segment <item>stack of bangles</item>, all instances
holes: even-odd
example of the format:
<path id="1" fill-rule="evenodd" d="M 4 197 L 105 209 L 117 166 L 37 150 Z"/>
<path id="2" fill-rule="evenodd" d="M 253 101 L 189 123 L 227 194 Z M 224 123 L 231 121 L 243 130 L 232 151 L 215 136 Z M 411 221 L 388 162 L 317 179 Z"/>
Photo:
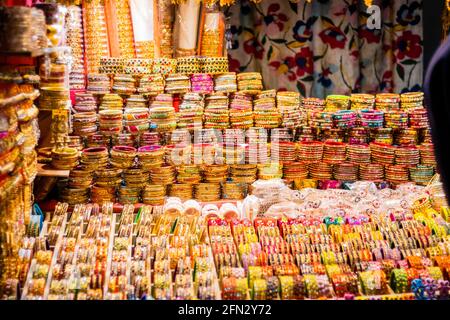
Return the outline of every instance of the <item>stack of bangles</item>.
<path id="1" fill-rule="evenodd" d="M 420 156 L 419 149 L 418 150 L 415 146 L 411 146 L 409 147 L 399 147 L 395 149 L 395 163 L 399 165 L 411 166 L 415 166 L 419 164 L 420 160 Z"/>
<path id="2" fill-rule="evenodd" d="M 200 60 L 198 57 L 194 56 L 184 56 L 186 57 L 181 57 L 177 58 L 177 70 L 176 68 L 177 73 L 185 74 L 189 75 L 197 73 L 201 72 L 200 71 Z"/>
<path id="3" fill-rule="evenodd" d="M 122 119 L 123 115 L 122 114 L 122 110 L 103 110 L 99 112 L 99 132 L 106 136 L 111 136 L 122 132 L 123 126 Z"/>
<path id="4" fill-rule="evenodd" d="M 140 145 L 143 146 L 159 146 L 160 137 L 158 132 L 145 132 L 141 134 L 140 139 Z"/>
<path id="5" fill-rule="evenodd" d="M 340 110 L 340 111 L 333 113 L 332 118 L 334 127 L 339 128 L 347 129 L 348 128 L 353 128 L 356 124 L 357 117 L 355 112 L 354 111 L 346 110 Z"/>
<path id="6" fill-rule="evenodd" d="M 121 58 L 113 57 L 103 57 L 101 58 L 100 59 L 100 64 L 99 71 L 100 73 L 111 74 L 119 74 L 123 72 L 124 65 L 125 63 L 125 59 Z"/>
<path id="7" fill-rule="evenodd" d="M 375 105 L 375 96 L 374 96 L 370 94 L 353 94 L 350 96 L 351 106 L 351 110 L 373 110 Z"/>
<path id="8" fill-rule="evenodd" d="M 214 88 L 214 84 L 212 76 L 209 74 L 199 73 L 195 73 L 191 75 L 191 91 L 196 93 L 207 94 L 213 92 Z"/>
<path id="9" fill-rule="evenodd" d="M 334 165 L 334 174 L 333 172 L 334 179 L 341 181 L 354 181 L 358 180 L 358 165 L 351 163 L 342 163 Z"/>
<path id="10" fill-rule="evenodd" d="M 376 110 L 385 111 L 395 110 L 399 110 L 400 106 L 400 96 L 397 94 L 385 93 L 381 93 L 376 95 Z"/>
<path id="11" fill-rule="evenodd" d="M 117 135 L 112 136 L 112 144 L 113 146 L 116 145 L 133 147 L 136 144 L 137 140 L 137 136 L 136 134 L 126 133 L 122 133 Z"/>
<path id="12" fill-rule="evenodd" d="M 126 109 L 123 115 L 124 121 L 124 129 L 128 132 L 135 134 L 148 131 L 149 126 L 148 117 L 149 119 L 148 108 L 135 108 L 131 109 Z"/>
<path id="13" fill-rule="evenodd" d="M 120 185 L 122 181 L 122 170 L 120 169 L 113 168 L 109 169 L 100 169 L 95 171 L 95 185 L 99 187 L 116 187 Z"/>
<path id="14" fill-rule="evenodd" d="M 200 182 L 201 178 L 201 174 L 199 166 L 193 165 L 182 165 L 184 166 L 179 166 L 177 169 L 177 182 L 182 183 L 191 184 L 195 184 Z"/>
<path id="15" fill-rule="evenodd" d="M 182 74 L 171 74 L 166 77 L 165 88 L 165 92 L 168 94 L 182 94 L 190 91 L 191 89 L 191 84 L 189 76 Z"/>
<path id="16" fill-rule="evenodd" d="M 188 200 L 193 198 L 193 185 L 191 184 L 187 184 L 177 183 L 169 186 L 169 196 L 172 197 L 177 197 L 183 200 Z"/>
<path id="17" fill-rule="evenodd" d="M 329 129 L 333 128 L 333 113 L 335 112 L 329 111 L 310 111 L 308 114 L 309 122 L 311 126 L 311 127 L 319 129 Z"/>
<path id="18" fill-rule="evenodd" d="M 255 164 L 243 164 L 241 165 L 230 165 L 230 177 L 233 182 L 244 183 L 252 184 L 255 180 L 256 182 L 257 169 L 257 165 Z"/>
<path id="19" fill-rule="evenodd" d="M 53 168 L 63 170 L 70 170 L 74 168 L 78 165 L 79 154 L 78 150 L 74 148 L 67 147 L 65 148 L 60 148 L 56 149 L 56 148 L 52 149 L 52 155 L 51 153 L 52 160 L 51 164 Z"/>
<path id="20" fill-rule="evenodd" d="M 397 128 L 407 128 L 408 126 L 408 113 L 404 111 L 389 110 L 391 111 L 385 111 L 385 125 L 388 127 L 396 129 Z"/>
<path id="21" fill-rule="evenodd" d="M 260 93 L 263 88 L 262 79 L 262 77 L 260 73 L 254 72 L 244 72 L 237 74 L 237 76 L 238 90 L 243 93 L 246 93 L 251 95 L 255 95 Z"/>
<path id="22" fill-rule="evenodd" d="M 225 73 L 216 75 L 214 79 L 214 91 L 219 92 L 236 92 L 237 90 L 237 86 L 236 73 L 232 72 L 227 72 Z"/>
<path id="23" fill-rule="evenodd" d="M 210 94 L 205 99 L 204 122 L 204 128 L 223 129 L 228 129 L 229 123 L 228 99 L 227 95 L 221 94 Z"/>
<path id="24" fill-rule="evenodd" d="M 362 144 L 351 144 L 347 145 L 347 160 L 353 163 L 358 164 L 367 164 L 371 162 L 371 151 L 368 145 Z"/>
<path id="25" fill-rule="evenodd" d="M 371 143 L 370 146 L 373 161 L 384 165 L 390 165 L 394 164 L 395 160 L 395 147 L 390 145 L 377 143 Z"/>
<path id="26" fill-rule="evenodd" d="M 413 146 L 417 144 L 418 144 L 418 131 L 417 129 L 413 129 L 407 128 L 409 129 L 400 129 L 399 128 L 398 133 L 395 137 L 395 144 L 399 146 Z"/>
<path id="27" fill-rule="evenodd" d="M 229 111 L 231 127 L 233 128 L 246 129 L 253 127 L 252 97 L 238 92 L 231 95 L 229 107 L 230 107 L 230 111 Z"/>
<path id="28" fill-rule="evenodd" d="M 323 157 L 324 144 L 322 142 L 318 142 L 312 141 L 314 142 L 302 142 L 298 144 L 298 158 L 300 161 L 304 161 L 312 163 L 321 161 Z"/>
<path id="29" fill-rule="evenodd" d="M 324 148 L 323 155 L 323 161 L 330 164 L 334 164 L 344 162 L 346 158 L 346 144 L 338 142 L 327 142 L 323 144 Z"/>
<path id="30" fill-rule="evenodd" d="M 144 189 L 142 193 L 142 199 L 144 204 L 153 205 L 163 205 L 164 203 L 166 191 L 166 187 L 163 185 L 147 184 Z"/>
<path id="31" fill-rule="evenodd" d="M 105 147 L 94 147 L 90 148 L 87 148 L 82 151 L 81 160 L 81 164 L 87 169 L 93 169 L 102 168 L 106 167 L 109 161 L 108 149 Z"/>
<path id="32" fill-rule="evenodd" d="M 416 184 L 425 186 L 429 184 L 433 177 L 435 173 L 434 167 L 433 166 L 423 165 L 418 165 L 415 167 L 409 168 L 411 180 L 416 183 Z"/>
<path id="33" fill-rule="evenodd" d="M 385 173 L 386 179 L 389 182 L 395 185 L 405 183 L 409 181 L 409 171 L 407 167 L 402 165 L 387 165 L 385 169 Z"/>
<path id="34" fill-rule="evenodd" d="M 331 275 L 331 280 L 333 287 L 334 291 L 338 297 L 343 297 L 349 293 L 355 295 L 359 295 L 358 283 L 358 279 L 356 275 L 352 273 L 338 273 Z"/>
<path id="35" fill-rule="evenodd" d="M 165 132 L 174 130 L 176 127 L 176 120 L 175 111 L 173 107 L 152 107 L 150 110 L 151 128 L 155 128 L 158 132 Z"/>
<path id="36" fill-rule="evenodd" d="M 428 111 L 424 108 L 416 108 L 408 111 L 409 119 L 409 125 L 411 128 L 418 129 L 425 129 L 429 127 L 427 112 Z"/>
<path id="37" fill-rule="evenodd" d="M 366 109 L 362 110 L 358 113 L 359 117 L 359 125 L 363 127 L 376 128 L 382 128 L 384 124 L 384 112 L 382 111 L 370 110 Z"/>
<path id="38" fill-rule="evenodd" d="M 93 179 L 93 171 L 89 171 L 82 167 L 76 167 L 76 168 L 70 171 L 69 177 L 68 186 L 72 188 L 88 188 L 92 185 Z"/>
<path id="39" fill-rule="evenodd" d="M 332 111 L 347 110 L 349 109 L 350 97 L 342 95 L 328 95 L 326 99 L 326 105 L 325 110 L 328 111 Z"/>
<path id="40" fill-rule="evenodd" d="M 166 185 L 173 184 L 176 180 L 175 168 L 172 166 L 166 165 L 162 165 L 162 166 L 150 168 L 150 174 L 151 182 L 154 184 L 162 185 Z"/>
<path id="41" fill-rule="evenodd" d="M 213 183 L 225 182 L 227 177 L 228 171 L 228 165 L 222 165 L 218 164 L 216 165 L 204 165 L 202 169 L 202 173 L 206 182 Z"/>
<path id="42" fill-rule="evenodd" d="M 123 171 L 123 179 L 126 185 L 127 186 L 136 188 L 140 188 L 144 187 L 149 180 L 149 173 L 140 168 L 130 168 L 132 169 L 127 169 Z"/>
<path id="43" fill-rule="evenodd" d="M 124 74 L 117 74 L 115 75 L 114 76 L 114 80 L 112 88 L 113 92 L 118 94 L 125 95 L 130 95 L 136 92 L 136 82 L 133 76 L 132 75 Z"/>
<path id="44" fill-rule="evenodd" d="M 137 154 L 138 160 L 141 165 L 143 169 L 147 170 L 152 168 L 161 166 L 164 162 L 164 148 L 158 145 L 152 145 L 150 146 L 144 146 L 139 148 Z"/>
<path id="45" fill-rule="evenodd" d="M 273 162 L 272 163 L 262 164 L 258 164 L 258 179 L 267 180 L 275 179 L 279 179 L 282 178 L 282 173 L 283 175 L 282 168 L 282 164 L 281 164 Z"/>
<path id="46" fill-rule="evenodd" d="M 97 114 L 94 112 L 85 112 L 81 113 L 78 113 L 73 115 L 73 132 L 75 135 L 86 136 L 94 134 L 97 132 Z"/>
<path id="47" fill-rule="evenodd" d="M 154 60 L 153 69 L 153 74 L 157 74 L 168 75 L 176 72 L 177 66 L 177 61 L 176 59 L 164 58 L 158 58 Z"/>
<path id="48" fill-rule="evenodd" d="M 402 110 L 406 110 L 418 108 L 423 108 L 424 97 L 424 93 L 422 92 L 409 92 L 401 94 L 400 98 L 401 102 L 401 106 Z"/>
<path id="49" fill-rule="evenodd" d="M 163 75 L 159 74 L 153 74 L 149 75 L 144 75 L 139 81 L 139 85 L 137 89 L 137 92 L 141 94 L 148 95 L 155 96 L 159 94 L 164 93 L 165 83 Z"/>
<path id="50" fill-rule="evenodd" d="M 421 164 L 425 165 L 429 165 L 434 167 L 436 165 L 436 161 L 434 152 L 434 148 L 432 143 L 422 143 L 422 144 L 418 146 L 420 153 L 421 160 Z"/>
<path id="51" fill-rule="evenodd" d="M 301 161 L 299 162 L 288 162 L 284 163 L 283 168 L 283 178 L 288 181 L 292 181 L 298 179 L 298 180 L 302 180 L 307 179 L 308 175 L 308 166 L 306 162 Z"/>
<path id="52" fill-rule="evenodd" d="M 140 59 L 142 58 L 135 59 L 131 58 L 133 59 L 125 59 L 124 73 L 127 74 L 136 75 L 140 75 L 152 73 L 153 67 L 153 60 L 151 59 Z"/>
<path id="53" fill-rule="evenodd" d="M 148 103 L 148 99 L 146 98 L 141 94 L 136 94 L 129 96 L 126 100 L 126 111 L 127 109 L 138 108 L 147 108 Z"/>
<path id="54" fill-rule="evenodd" d="M 309 97 L 311 98 L 303 98 L 302 101 L 302 106 L 304 110 L 313 111 L 323 111 L 325 107 L 325 100 L 317 98 Z"/>
<path id="55" fill-rule="evenodd" d="M 246 184 L 238 183 L 227 182 L 222 184 L 222 198 L 225 199 L 241 200 L 245 198 L 247 192 L 246 188 Z"/>
<path id="56" fill-rule="evenodd" d="M 194 186 L 194 191 L 195 199 L 206 202 L 211 201 L 216 201 L 220 199 L 221 195 L 221 191 L 220 184 L 216 183 L 199 183 Z"/>
<path id="57" fill-rule="evenodd" d="M 116 192 L 116 188 L 114 187 L 101 187 L 94 185 L 91 189 L 91 201 L 100 204 L 108 202 L 115 202 L 116 198 L 115 194 Z"/>
<path id="58" fill-rule="evenodd" d="M 140 202 L 140 198 L 141 188 L 132 187 L 128 186 L 120 186 L 118 190 L 118 199 L 119 203 L 124 204 L 135 204 Z"/>
<path id="59" fill-rule="evenodd" d="M 111 140 L 110 136 L 105 136 L 101 134 L 97 134 L 97 133 L 86 137 L 86 146 L 87 148 L 102 147 L 109 147 Z"/>
<path id="60" fill-rule="evenodd" d="M 303 127 L 301 131 L 298 136 L 298 141 L 301 142 L 311 142 L 316 140 L 317 139 L 316 135 L 316 131 L 311 127 Z M 349 138 L 349 142 L 353 144 L 351 135 Z"/>
<path id="61" fill-rule="evenodd" d="M 378 143 L 382 144 L 391 145 L 393 144 L 393 129 L 391 128 L 379 128 L 377 129 L 372 131 L 372 139 L 374 143 Z"/>
<path id="62" fill-rule="evenodd" d="M 226 57 L 203 57 L 205 58 L 200 58 L 200 67 L 201 73 L 205 73 L 214 75 L 217 74 L 223 74 L 228 72 L 228 58 Z"/>
<path id="63" fill-rule="evenodd" d="M 111 159 L 110 161 L 111 165 L 117 168 L 125 169 L 129 168 L 133 166 L 137 151 L 136 148 L 127 146 L 114 146 L 111 151 Z"/>

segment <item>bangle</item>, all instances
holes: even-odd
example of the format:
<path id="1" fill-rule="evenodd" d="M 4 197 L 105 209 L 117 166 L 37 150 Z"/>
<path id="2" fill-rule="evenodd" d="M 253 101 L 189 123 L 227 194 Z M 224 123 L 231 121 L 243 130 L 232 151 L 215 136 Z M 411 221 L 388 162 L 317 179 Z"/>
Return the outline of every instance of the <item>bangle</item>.
<path id="1" fill-rule="evenodd" d="M 267 283 L 265 279 L 255 279 L 252 284 L 252 299 L 255 300 L 266 300 L 267 298 L 266 291 L 267 293 Z"/>
<path id="2" fill-rule="evenodd" d="M 391 278 L 391 287 L 394 291 L 396 293 L 404 293 L 408 292 L 408 275 L 404 269 L 395 269 L 392 271 Z"/>
<path id="3" fill-rule="evenodd" d="M 271 276 L 266 278 L 267 284 L 266 296 L 268 300 L 275 300 L 278 298 L 279 286 L 280 284 L 278 278 L 274 276 Z"/>
<path id="4" fill-rule="evenodd" d="M 386 281 L 386 277 L 385 273 L 381 270 L 374 270 L 370 271 L 361 272 L 359 275 L 360 280 L 362 289 L 364 294 L 369 295 L 380 295 L 386 293 L 387 284 Z"/>
<path id="5" fill-rule="evenodd" d="M 281 299 L 284 300 L 289 300 L 294 298 L 294 278 L 291 276 L 281 276 L 279 277 L 280 287 Z"/>
<path id="6" fill-rule="evenodd" d="M 445 279 L 443 277 L 443 274 L 440 268 L 438 267 L 428 267 L 427 270 L 429 274 L 430 277 L 437 281 Z"/>
<path id="7" fill-rule="evenodd" d="M 306 293 L 309 299 L 317 299 L 319 296 L 319 288 L 317 280 L 316 275 L 312 275 L 308 274 L 303 276 L 306 289 Z"/>

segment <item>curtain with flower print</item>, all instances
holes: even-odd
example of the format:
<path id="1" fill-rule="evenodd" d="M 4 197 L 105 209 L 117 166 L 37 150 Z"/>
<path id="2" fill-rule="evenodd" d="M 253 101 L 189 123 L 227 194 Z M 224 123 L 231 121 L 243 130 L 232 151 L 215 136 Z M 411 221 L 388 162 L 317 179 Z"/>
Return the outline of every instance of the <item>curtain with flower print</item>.
<path id="1" fill-rule="evenodd" d="M 368 14 L 363 0 L 315 0 L 310 3 L 305 0 L 301 0 L 297 3 L 292 3 L 287 0 L 264 0 L 257 4 L 246 0 L 242 0 L 229 8 L 227 13 L 230 17 L 231 33 L 231 41 L 229 51 L 230 71 L 242 72 L 247 71 L 260 71 L 263 75 L 265 87 L 286 90 L 298 90 L 304 96 L 324 97 L 329 94 L 348 94 L 354 92 L 374 93 L 379 92 L 397 92 L 416 91 L 421 89 L 423 72 L 422 15 L 422 0 L 373 0 L 373 4 L 381 8 L 381 29 L 370 29 L 367 24 Z"/>

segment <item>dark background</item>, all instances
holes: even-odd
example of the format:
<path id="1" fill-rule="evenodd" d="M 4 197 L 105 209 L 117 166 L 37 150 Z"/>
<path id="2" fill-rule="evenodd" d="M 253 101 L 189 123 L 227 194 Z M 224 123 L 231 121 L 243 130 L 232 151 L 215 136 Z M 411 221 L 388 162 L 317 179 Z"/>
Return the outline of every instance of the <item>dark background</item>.
<path id="1" fill-rule="evenodd" d="M 423 0 L 423 24 L 424 58 L 424 72 L 430 61 L 433 54 L 439 46 L 441 41 L 442 21 L 442 16 L 445 0 Z"/>

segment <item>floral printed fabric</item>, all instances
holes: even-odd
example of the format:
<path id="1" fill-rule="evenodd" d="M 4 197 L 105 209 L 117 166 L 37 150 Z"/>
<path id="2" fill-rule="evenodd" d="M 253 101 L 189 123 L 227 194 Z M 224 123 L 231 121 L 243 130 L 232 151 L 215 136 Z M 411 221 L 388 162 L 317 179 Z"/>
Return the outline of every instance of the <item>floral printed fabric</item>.
<path id="1" fill-rule="evenodd" d="M 373 4 L 378 5 L 381 10 L 382 21 L 381 30 L 369 30 L 367 23 L 368 15 L 363 0 L 314 0 L 310 3 L 301 0 L 297 3 L 292 3 L 287 0 L 263 0 L 259 5 L 246 0 L 242 0 L 229 8 L 232 37 L 228 53 L 231 71 L 241 72 L 248 71 L 260 71 L 263 75 L 265 87 L 286 90 L 298 90 L 304 96 L 324 97 L 329 94 L 348 94 L 354 92 L 364 92 L 368 93 L 417 91 L 421 89 L 423 68 L 422 21 L 422 0 L 374 0 Z"/>

